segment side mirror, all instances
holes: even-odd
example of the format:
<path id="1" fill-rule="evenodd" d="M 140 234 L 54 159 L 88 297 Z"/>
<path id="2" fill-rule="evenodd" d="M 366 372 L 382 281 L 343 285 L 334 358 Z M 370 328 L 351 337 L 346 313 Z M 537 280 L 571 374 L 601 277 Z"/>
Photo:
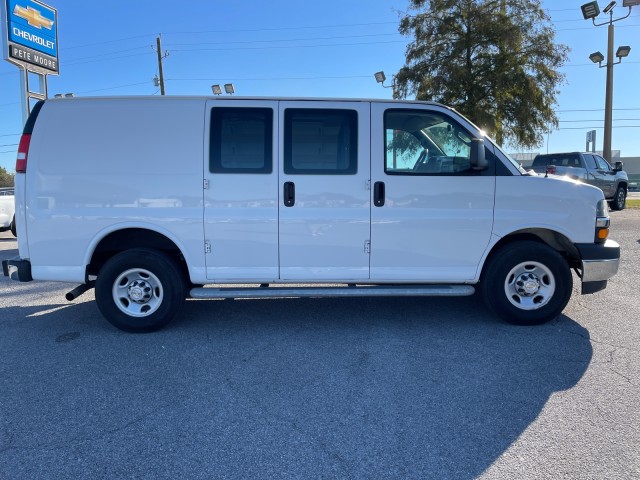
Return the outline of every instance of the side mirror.
<path id="1" fill-rule="evenodd" d="M 621 161 L 616 161 L 614 167 L 614 172 L 617 172 L 622 171 L 623 167 L 623 162 Z"/>
<path id="2" fill-rule="evenodd" d="M 470 161 L 471 165 L 474 170 L 484 170 L 488 168 L 488 161 L 486 160 L 485 153 L 484 140 L 475 138 L 472 139 L 470 155 Z"/>

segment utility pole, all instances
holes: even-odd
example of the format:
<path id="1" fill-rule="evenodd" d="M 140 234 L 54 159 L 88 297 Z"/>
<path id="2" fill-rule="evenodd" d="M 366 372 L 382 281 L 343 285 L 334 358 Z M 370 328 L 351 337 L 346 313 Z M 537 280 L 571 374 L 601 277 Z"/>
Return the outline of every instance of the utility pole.
<path id="1" fill-rule="evenodd" d="M 605 102 L 604 138 L 603 141 L 603 156 L 608 162 L 612 163 L 612 120 L 613 98 L 613 68 L 614 64 L 613 60 L 614 40 L 613 9 L 611 9 L 610 20 L 608 27 L 608 41 L 606 65 L 606 79 Z"/>
<path id="2" fill-rule="evenodd" d="M 159 80 L 160 91 L 161 95 L 165 95 L 164 78 L 163 74 L 163 70 L 162 59 L 167 57 L 169 55 L 168 51 L 162 54 L 161 43 L 161 34 L 157 38 L 157 43 L 156 47 L 158 60 Z"/>
<path id="3" fill-rule="evenodd" d="M 614 22 L 625 19 L 631 15 L 632 6 L 640 5 L 640 0 L 623 0 L 623 6 L 628 8 L 628 12 L 626 16 L 614 19 L 613 16 L 613 9 L 617 4 L 616 0 L 612 1 L 604 8 L 603 13 L 609 15 L 609 21 L 601 23 L 596 23 L 595 19 L 600 13 L 600 9 L 597 1 L 592 1 L 581 6 L 583 15 L 586 20 L 591 19 L 594 26 L 599 26 L 608 25 L 608 38 L 606 63 L 603 67 L 602 62 L 606 58 L 599 51 L 592 53 L 589 57 L 593 63 L 597 63 L 600 68 L 606 67 L 605 113 L 604 124 L 603 155 L 608 162 L 612 163 L 612 120 L 613 98 L 613 69 L 614 65 L 621 63 L 622 59 L 629 54 L 631 47 L 627 46 L 622 46 L 618 48 L 615 55 L 618 59 L 617 63 L 613 61 L 614 54 L 613 50 L 614 36 Z"/>

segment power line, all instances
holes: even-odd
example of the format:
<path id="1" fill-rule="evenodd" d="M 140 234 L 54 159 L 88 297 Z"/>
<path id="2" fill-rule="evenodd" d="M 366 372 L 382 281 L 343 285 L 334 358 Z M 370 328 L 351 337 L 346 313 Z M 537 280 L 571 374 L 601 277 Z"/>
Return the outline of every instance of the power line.
<path id="1" fill-rule="evenodd" d="M 76 92 L 77 94 L 92 93 L 102 91 L 112 90 L 122 88 L 133 86 L 136 86 L 150 83 L 150 81 L 143 81 L 145 82 L 140 82 L 128 84 L 120 85 L 112 87 L 108 87 L 99 89 L 88 90 Z"/>
<path id="2" fill-rule="evenodd" d="M 150 55 L 150 52 L 144 52 L 142 53 L 134 54 L 114 57 L 108 58 L 103 58 L 108 55 L 112 55 L 113 53 L 106 54 L 102 55 L 94 56 L 92 60 L 80 61 L 72 61 L 65 64 L 65 67 L 80 65 L 89 63 L 100 62 L 115 60 L 126 58 L 136 57 L 144 55 Z"/>
<path id="3" fill-rule="evenodd" d="M 260 40 L 230 41 L 225 41 L 224 45 L 233 44 L 242 44 L 265 43 L 288 42 L 315 40 L 331 40 L 338 39 L 361 38 L 373 37 L 392 36 L 402 36 L 397 32 L 393 33 L 374 34 L 356 35 L 333 36 L 325 37 L 314 37 L 296 38 L 282 39 Z M 220 42 L 198 42 L 196 43 L 169 43 L 170 46 L 186 46 L 209 45 L 220 45 Z"/>
<path id="4" fill-rule="evenodd" d="M 283 31 L 332 28 L 340 28 L 366 26 L 387 25 L 398 25 L 398 21 L 374 22 L 364 23 L 342 24 L 308 26 L 286 27 L 265 28 L 251 29 L 224 29 L 218 30 L 163 32 L 163 35 L 186 35 L 199 34 L 222 33 L 240 33 L 263 32 Z M 142 38 L 155 37 L 157 33 L 150 33 L 99 42 L 95 42 L 86 44 L 68 46 L 61 49 L 63 51 L 80 48 L 120 42 L 135 39 Z"/>
<path id="5" fill-rule="evenodd" d="M 123 38 L 104 41 L 100 42 L 96 42 L 87 44 L 71 46 L 66 46 L 60 50 L 63 51 L 91 46 L 95 46 L 100 45 L 120 42 L 128 40 L 136 39 L 141 38 L 152 37 L 156 34 L 142 34 L 144 35 L 139 35 L 128 37 Z"/>
<path id="6" fill-rule="evenodd" d="M 173 51 L 179 51 L 183 52 L 194 51 L 222 51 L 245 50 L 256 50 L 279 49 L 311 48 L 324 47 L 338 47 L 353 46 L 372 45 L 398 43 L 405 43 L 405 40 L 395 40 L 393 41 L 363 42 L 349 43 L 316 44 L 314 45 L 286 45 L 276 46 L 254 47 L 235 47 L 229 48 L 225 47 L 213 48 L 206 48 L 202 49 L 198 48 L 190 49 L 173 49 Z"/>
<path id="7" fill-rule="evenodd" d="M 559 122 L 564 123 L 575 123 L 594 122 L 602 122 L 605 120 L 601 119 L 591 119 L 589 120 L 559 120 Z M 614 121 L 640 121 L 640 119 L 615 119 L 615 118 L 611 120 Z"/>
<path id="8" fill-rule="evenodd" d="M 278 45 L 259 47 L 239 47 L 231 48 L 225 47 L 215 48 L 177 49 L 177 51 L 210 51 L 233 50 L 252 50 L 271 49 L 306 48 L 333 47 L 368 45 L 391 43 L 400 43 L 407 42 L 409 38 L 405 39 L 385 42 L 370 42 L 340 43 L 305 45 Z M 170 32 L 166 35 L 192 34 L 203 33 L 257 32 L 264 31 L 279 31 L 336 27 L 364 26 L 392 24 L 397 24 L 397 22 L 375 22 L 373 23 L 332 25 L 328 26 L 286 27 L 266 29 L 218 30 L 195 32 Z M 148 48 L 142 46 L 124 50 L 120 50 L 92 56 L 76 58 L 65 62 L 66 67 L 102 61 L 107 61 L 146 55 L 145 52 L 129 55 L 119 55 L 124 52 L 129 52 Z M 226 44 L 252 44 L 282 42 L 290 42 L 310 40 L 324 40 L 389 36 L 395 36 L 400 34 L 385 33 L 385 34 L 352 35 L 340 36 L 316 37 L 287 39 L 240 41 L 225 41 Z M 139 35 L 108 41 L 82 45 L 68 48 L 77 48 L 96 45 L 113 43 L 138 38 L 145 38 L 151 35 Z M 210 45 L 215 43 L 210 42 L 206 43 L 178 43 L 169 45 L 183 46 Z M 593 28 L 589 26 L 569 29 L 557 29 L 557 31 L 587 30 Z M 592 64 L 564 64 L 568 67 L 587 66 Z M 634 27 L 640 24 L 619 25 L 619 28 Z M 18 72 L 5 72 L 0 75 L 8 75 L 14 74 Z M 626 63 L 640 63 L 631 61 Z"/>
<path id="9" fill-rule="evenodd" d="M 601 108 L 597 109 L 573 109 L 561 110 L 557 110 L 558 113 L 573 112 L 590 112 L 603 111 L 604 109 L 605 108 Z M 636 110 L 640 110 L 640 106 L 635 108 L 613 108 L 614 111 L 623 111 Z"/>
<path id="10" fill-rule="evenodd" d="M 561 130 L 576 130 L 597 129 L 601 129 L 604 127 L 600 126 L 585 126 L 581 127 L 563 127 L 555 129 L 552 131 Z M 624 128 L 640 128 L 640 125 L 623 125 L 625 126 L 617 125 L 619 126 L 614 126 L 612 127 L 614 130 Z"/>
<path id="11" fill-rule="evenodd" d="M 108 87 L 97 89 L 88 90 L 80 91 L 74 93 L 80 94 L 93 93 L 103 91 L 114 90 L 116 89 L 142 85 L 151 83 L 149 81 L 145 81 L 143 82 L 139 82 Z M 0 104 L 0 107 L 18 104 L 21 102 L 8 102 L 10 103 Z M 0 135 L 3 136 L 10 136 L 14 135 L 18 136 L 22 134 L 14 134 Z"/>
<path id="12" fill-rule="evenodd" d="M 576 67 L 591 66 L 594 64 L 592 63 L 588 63 L 590 64 L 584 63 L 580 63 L 582 64 L 564 64 L 563 67 Z M 636 64 L 640 63 L 640 61 L 626 61 L 625 64 Z"/>
<path id="13" fill-rule="evenodd" d="M 164 35 L 204 34 L 217 33 L 249 33 L 267 31 L 289 31 L 294 30 L 317 29 L 352 27 L 366 26 L 387 25 L 399 25 L 398 21 L 389 21 L 385 22 L 374 22 L 366 23 L 344 24 L 323 25 L 311 26 L 285 27 L 251 29 L 234 29 L 216 30 L 194 31 L 172 32 L 163 32 Z"/>
<path id="14" fill-rule="evenodd" d="M 148 46 L 139 46 L 141 47 L 130 48 L 130 49 L 114 51 L 115 52 L 109 52 L 98 55 L 100 56 L 104 56 L 114 54 L 118 54 L 128 52 L 145 49 L 148 49 Z M 93 59 L 97 56 L 96 55 L 93 55 L 89 56 L 71 59 L 67 61 L 72 64 L 78 61 L 86 60 L 87 59 Z"/>
<path id="15" fill-rule="evenodd" d="M 592 26 L 588 26 L 586 27 L 580 27 L 564 29 L 557 29 L 555 30 L 556 32 L 561 31 L 567 31 L 586 30 L 590 30 L 594 28 Z M 639 26 L 640 24 L 627 24 L 625 25 L 620 25 L 615 28 L 627 28 Z"/>
<path id="16" fill-rule="evenodd" d="M 222 77 L 228 77 L 232 80 L 237 81 L 259 81 L 272 80 L 276 81 L 283 80 L 317 80 L 340 79 L 370 78 L 371 75 L 336 76 L 299 77 L 255 77 L 251 78 L 237 77 L 230 75 L 217 74 Z M 211 79 L 211 77 L 201 77 L 195 78 L 167 78 L 168 81 L 207 81 Z"/>

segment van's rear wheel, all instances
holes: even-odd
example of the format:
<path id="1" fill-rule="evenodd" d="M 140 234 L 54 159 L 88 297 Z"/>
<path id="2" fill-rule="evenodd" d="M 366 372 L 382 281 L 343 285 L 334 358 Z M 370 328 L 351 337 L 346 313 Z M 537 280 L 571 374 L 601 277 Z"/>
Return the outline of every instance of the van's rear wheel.
<path id="1" fill-rule="evenodd" d="M 184 301 L 184 293 L 183 276 L 177 263 L 170 257 L 158 251 L 145 249 L 132 249 L 121 253 L 108 260 L 101 269 L 96 280 L 95 291 L 97 305 L 102 314 L 112 325 L 127 332 L 140 333 L 155 331 L 167 325 L 177 312 Z"/>
<path id="2" fill-rule="evenodd" d="M 573 280 L 570 269 L 565 259 L 556 251 L 546 245 L 532 241 L 521 241 L 507 245 L 493 255 L 484 270 L 481 288 L 485 303 L 497 314 L 509 323 L 520 325 L 535 325 L 545 323 L 557 317 L 566 306 L 572 293 Z"/>

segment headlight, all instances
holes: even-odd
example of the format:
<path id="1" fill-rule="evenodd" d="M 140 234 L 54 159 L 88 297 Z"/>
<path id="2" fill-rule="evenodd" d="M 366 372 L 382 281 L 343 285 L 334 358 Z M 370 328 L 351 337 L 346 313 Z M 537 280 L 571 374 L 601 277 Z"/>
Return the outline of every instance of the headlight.
<path id="1" fill-rule="evenodd" d="M 604 199 L 603 199 L 598 202 L 596 210 L 596 215 L 599 219 L 599 217 L 604 217 L 608 218 L 609 216 L 608 202 Z"/>
<path id="2" fill-rule="evenodd" d="M 609 215 L 608 204 L 606 200 L 603 199 L 598 202 L 596 210 L 595 241 L 597 243 L 604 243 L 608 237 L 609 232 L 610 220 Z"/>

